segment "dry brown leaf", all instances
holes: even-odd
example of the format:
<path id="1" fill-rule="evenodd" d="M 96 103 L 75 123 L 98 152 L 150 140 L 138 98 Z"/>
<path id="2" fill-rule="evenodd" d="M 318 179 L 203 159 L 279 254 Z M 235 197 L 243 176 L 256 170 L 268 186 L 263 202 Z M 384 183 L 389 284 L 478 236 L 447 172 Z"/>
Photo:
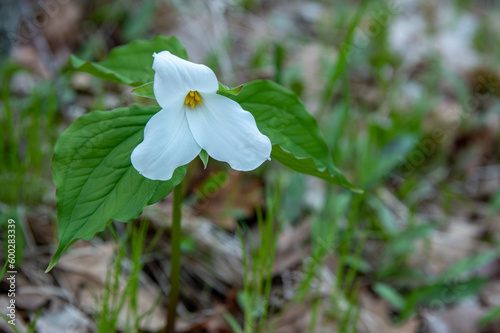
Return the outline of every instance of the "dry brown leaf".
<path id="1" fill-rule="evenodd" d="M 269 332 L 284 333 L 300 333 L 307 332 L 310 325 L 311 316 L 311 312 L 310 308 L 306 305 L 302 305 L 298 306 L 292 306 L 287 309 L 283 314 L 271 321 L 271 326 L 276 329 Z"/>
<path id="2" fill-rule="evenodd" d="M 77 243 L 84 244 L 89 244 L 83 241 L 78 241 L 66 255 L 61 258 L 56 267 L 59 270 L 66 272 L 74 273 L 80 275 L 88 281 L 89 279 L 97 283 L 104 284 L 106 279 L 106 275 L 110 267 L 114 253 L 117 247 L 116 244 L 110 243 L 105 243 L 99 246 L 88 246 L 78 247 Z"/>
<path id="3" fill-rule="evenodd" d="M 481 300 L 486 306 L 491 307 L 499 306 L 500 304 L 500 281 L 498 280 L 497 280 L 489 282 L 481 291 L 480 294 L 480 298 Z M 498 278 L 498 273 L 497 276 Z"/>
<path id="4" fill-rule="evenodd" d="M 426 269 L 432 274 L 438 275 L 455 263 L 470 256 L 489 249 L 489 245 L 479 240 L 480 236 L 484 230 L 484 227 L 478 224 L 470 223 L 463 219 L 458 217 L 451 217 L 449 225 L 443 230 L 437 230 L 431 235 L 429 240 L 420 240 L 416 242 L 416 247 L 417 251 L 412 260 L 420 260 L 425 259 L 426 264 Z"/>
<path id="5" fill-rule="evenodd" d="M 95 328 L 94 324 L 87 316 L 77 309 L 69 304 L 65 304 L 60 308 L 56 308 L 44 310 L 36 322 L 36 332 L 41 333 L 61 333 L 84 332 L 95 332 Z"/>
<path id="6" fill-rule="evenodd" d="M 26 324 L 24 320 L 20 314 L 19 311 L 16 311 L 15 323 L 15 327 L 18 331 L 19 333 L 23 333 L 27 332 L 27 328 Z M 2 314 L 7 314 L 6 311 L 4 313 L 4 309 L 6 310 L 10 303 L 11 298 L 10 298 L 5 295 L 0 295 L 0 309 L 2 309 Z M 0 332 L 11 333 L 17 333 L 10 326 L 5 322 L 3 318 L 0 318 Z M 8 320 L 12 319 L 14 318 L 8 318 L 10 319 Z"/>
<path id="7" fill-rule="evenodd" d="M 196 316 L 196 320 L 191 321 L 181 320 L 176 321 L 176 332 L 181 333 L 233 333 L 233 331 L 223 316 L 223 313 L 227 312 L 225 306 L 219 304 L 214 306 L 214 308 L 198 316 Z"/>
<path id="8" fill-rule="evenodd" d="M 392 322 L 389 316 L 389 308 L 387 302 L 384 300 L 374 298 L 367 290 L 362 290 L 360 293 L 361 310 L 358 325 L 358 333 L 413 333 L 417 332 L 418 323 L 416 319 L 413 318 L 402 324 L 397 325 Z"/>
<path id="9" fill-rule="evenodd" d="M 23 286 L 19 287 L 16 293 L 16 305 L 21 309 L 31 311 L 35 311 L 39 309 L 49 302 L 52 299 L 58 298 L 59 299 L 67 299 L 68 295 L 68 291 L 57 287 L 48 285 L 49 286 Z"/>
<path id="10" fill-rule="evenodd" d="M 217 191 L 212 192 L 203 188 L 195 188 L 195 193 L 199 193 L 200 198 L 194 206 L 194 209 L 207 217 L 214 223 L 226 229 L 231 230 L 235 230 L 238 215 L 249 219 L 254 215 L 255 207 L 259 205 L 263 206 L 263 196 L 262 185 L 258 178 L 247 177 L 244 173 L 232 170 L 231 172 L 223 174 L 224 178 L 222 180 L 221 186 Z"/>
<path id="11" fill-rule="evenodd" d="M 440 311 L 425 311 L 421 314 L 423 322 L 422 323 L 422 333 L 475 333 L 479 332 L 479 320 L 484 313 L 484 310 L 475 301 L 467 301 L 457 305 L 452 308 Z"/>

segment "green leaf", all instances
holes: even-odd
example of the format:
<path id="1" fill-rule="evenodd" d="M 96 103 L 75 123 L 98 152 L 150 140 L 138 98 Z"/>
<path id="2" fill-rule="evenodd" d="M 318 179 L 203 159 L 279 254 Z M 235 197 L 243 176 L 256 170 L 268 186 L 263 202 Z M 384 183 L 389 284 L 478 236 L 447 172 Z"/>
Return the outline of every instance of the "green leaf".
<path id="1" fill-rule="evenodd" d="M 410 294 L 406 297 L 406 303 L 398 319 L 401 322 L 406 320 L 412 316 L 417 311 L 419 306 L 424 306 L 441 307 L 447 304 L 450 304 L 472 295 L 477 295 L 488 281 L 488 278 L 474 278 L 466 281 L 458 281 L 454 279 L 447 280 L 446 282 L 433 284 L 433 285 L 413 289 Z"/>
<path id="2" fill-rule="evenodd" d="M 169 181 L 154 181 L 141 176 L 131 165 L 130 156 L 133 150 L 143 139 L 144 127 L 150 118 L 159 111 L 159 107 L 131 107 L 107 111 L 94 111 L 79 118 L 60 136 L 56 144 L 53 165 L 53 177 L 57 190 L 57 205 L 59 240 L 59 246 L 48 268 L 49 271 L 57 262 L 65 250 L 78 239 L 90 240 L 98 232 L 102 231 L 113 218 L 120 221 L 128 221 L 138 216 L 142 211 L 144 206 L 161 200 L 184 178 L 187 166 L 179 167 Z"/>
<path id="3" fill-rule="evenodd" d="M 498 249 L 494 249 L 486 252 L 480 253 L 474 256 L 460 260 L 449 268 L 439 276 L 439 279 L 443 280 L 462 277 L 464 275 L 485 266 L 494 260 L 498 259 L 500 253 Z"/>
<path id="4" fill-rule="evenodd" d="M 240 93 L 236 96 L 225 93 L 221 94 L 236 101 L 246 110 L 252 113 L 256 120 L 259 130 L 265 135 L 269 137 L 273 145 L 278 145 L 282 150 L 273 147 L 272 157 L 294 170 L 314 175 L 357 192 L 363 192 L 349 183 L 340 171 L 333 163 L 326 144 L 320 132 L 316 121 L 296 95 L 292 92 L 277 84 L 270 81 L 253 81 L 246 84 Z M 306 160 L 311 159 L 312 163 Z"/>
<path id="5" fill-rule="evenodd" d="M 153 85 L 153 81 L 147 83 L 133 89 L 130 91 L 136 95 L 147 98 L 155 99 Z M 241 90 L 243 86 L 243 85 L 234 88 L 230 88 L 224 85 L 219 82 L 219 91 L 217 92 L 221 92 L 226 93 L 232 95 L 238 95 Z"/>
<path id="6" fill-rule="evenodd" d="M 226 86 L 219 82 L 219 88 L 218 93 L 223 93 L 235 96 L 239 94 L 243 87 L 243 85 L 240 85 L 236 87 L 232 88 Z"/>
<path id="7" fill-rule="evenodd" d="M 391 238 L 387 245 L 386 249 L 383 254 L 389 257 L 394 257 L 404 255 L 409 255 L 415 251 L 415 241 L 429 236 L 436 229 L 441 226 L 437 223 L 424 223 L 410 226 L 405 230 L 401 231 L 400 229 L 394 230 Z M 383 204 L 377 197 L 377 201 L 379 205 Z M 373 196 L 369 198 L 370 202 L 374 198 Z M 382 214 L 378 214 L 380 219 Z M 374 205 L 370 203 L 373 208 Z"/>
<path id="8" fill-rule="evenodd" d="M 362 169 L 364 170 L 363 184 L 369 186 L 386 177 L 390 172 L 392 170 L 400 164 L 402 159 L 407 157 L 418 143 L 418 137 L 412 134 L 403 134 L 396 137 L 390 142 L 384 151 L 379 152 L 375 149 L 364 149 L 367 155 L 365 161 L 363 161 L 365 164 Z M 366 141 L 369 146 L 372 144 L 367 137 Z"/>
<path id="9" fill-rule="evenodd" d="M 243 333 L 243 331 L 238 322 L 236 318 L 229 312 L 226 311 L 221 314 L 228 323 L 235 333 Z"/>
<path id="10" fill-rule="evenodd" d="M 153 82 L 149 82 L 147 83 L 142 85 L 135 88 L 131 90 L 131 94 L 132 93 L 138 96 L 153 99 L 155 99 L 153 87 Z"/>
<path id="11" fill-rule="evenodd" d="M 291 153 L 285 151 L 278 145 L 274 145 L 272 149 L 271 156 L 272 159 L 275 159 L 285 166 L 295 171 L 317 177 L 333 183 L 336 181 L 335 176 L 332 176 L 326 169 L 322 172 L 318 170 L 318 169 L 311 158 L 297 158 Z"/>
<path id="12" fill-rule="evenodd" d="M 386 284 L 382 283 L 376 283 L 373 288 L 376 293 L 380 296 L 385 299 L 398 310 L 403 308 L 405 306 L 406 302 L 403 296 L 397 291 L 390 286 Z"/>
<path id="13" fill-rule="evenodd" d="M 482 316 L 479 322 L 481 327 L 483 327 L 494 321 L 499 318 L 500 318 L 500 305 L 491 309 Z"/>
<path id="14" fill-rule="evenodd" d="M 204 150 L 202 149 L 200 152 L 199 156 L 202 161 L 204 165 L 205 170 L 206 169 L 209 157 L 208 153 Z"/>
<path id="15" fill-rule="evenodd" d="M 180 42 L 174 37 L 159 36 L 150 40 L 137 40 L 125 45 L 117 47 L 112 49 L 109 56 L 106 60 L 99 62 L 93 62 L 85 61 L 73 55 L 70 58 L 69 65 L 76 70 L 86 72 L 100 78 L 114 82 L 137 86 L 152 81 L 154 73 L 152 68 L 153 58 L 153 53 L 166 50 L 179 57 L 187 60 L 187 55 L 186 51 Z"/>

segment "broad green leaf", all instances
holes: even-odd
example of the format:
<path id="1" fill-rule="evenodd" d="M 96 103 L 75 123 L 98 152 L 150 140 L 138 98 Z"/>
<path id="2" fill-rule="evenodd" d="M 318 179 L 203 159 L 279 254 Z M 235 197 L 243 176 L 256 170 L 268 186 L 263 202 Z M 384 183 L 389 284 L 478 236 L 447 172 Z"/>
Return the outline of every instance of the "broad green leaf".
<path id="1" fill-rule="evenodd" d="M 151 205 L 160 201 L 164 198 L 173 190 L 175 186 L 181 182 L 185 175 L 187 168 L 187 164 L 186 166 L 180 167 L 175 171 L 171 180 L 167 181 L 157 181 L 160 183 L 154 192 L 152 196 L 146 205 Z"/>
<path id="2" fill-rule="evenodd" d="M 232 95 L 238 95 L 243 87 L 243 85 L 240 85 L 236 87 L 232 88 L 226 86 L 219 82 L 219 88 L 218 93 L 224 93 Z"/>
<path id="3" fill-rule="evenodd" d="M 153 82 L 149 82 L 147 83 L 142 85 L 135 88 L 131 90 L 131 94 L 132 93 L 138 96 L 153 99 L 155 99 L 153 87 Z"/>
<path id="4" fill-rule="evenodd" d="M 306 174 L 321 178 L 327 181 L 331 182 L 335 182 L 335 176 L 332 176 L 326 169 L 323 171 L 319 171 L 311 158 L 297 158 L 291 153 L 285 151 L 278 145 L 274 145 L 272 150 L 271 157 L 273 159 L 275 159 L 285 166 L 295 171 Z"/>
<path id="5" fill-rule="evenodd" d="M 166 50 L 179 57 L 187 60 L 187 55 L 186 51 L 180 42 L 174 37 L 159 36 L 150 40 L 140 40 L 134 41 L 126 45 L 120 46 L 112 49 L 109 56 L 106 60 L 99 62 L 95 62 L 85 61 L 73 55 L 70 58 L 69 64 L 76 70 L 86 72 L 100 78 L 114 82 L 127 84 L 134 86 L 139 86 L 153 80 L 154 72 L 152 68 L 153 58 L 153 53 Z"/>
<path id="6" fill-rule="evenodd" d="M 132 107 L 106 111 L 94 111 L 79 118 L 60 136 L 56 144 L 53 165 L 53 177 L 57 190 L 57 206 L 59 237 L 59 246 L 48 268 L 49 271 L 57 262 L 65 250 L 78 239 L 90 240 L 98 232 L 102 231 L 113 218 L 120 221 L 128 221 L 138 216 L 146 204 L 151 204 L 160 200 L 168 194 L 175 186 L 181 182 L 186 172 L 186 166 L 180 167 L 175 171 L 172 179 L 166 182 L 150 180 L 140 175 L 131 165 L 130 156 L 133 150 L 143 139 L 144 128 L 147 122 L 160 109 L 157 107 Z"/>
<path id="7" fill-rule="evenodd" d="M 222 94 L 236 101 L 246 110 L 252 113 L 256 120 L 259 130 L 265 135 L 269 137 L 273 145 L 279 145 L 281 150 L 273 148 L 273 157 L 280 162 L 294 170 L 314 175 L 350 189 L 357 192 L 362 192 L 347 181 L 343 175 L 333 163 L 326 144 L 320 132 L 316 121 L 300 100 L 294 93 L 271 81 L 253 81 L 246 84 L 238 95 Z M 311 159 L 317 172 L 312 172 L 312 164 L 303 159 Z"/>

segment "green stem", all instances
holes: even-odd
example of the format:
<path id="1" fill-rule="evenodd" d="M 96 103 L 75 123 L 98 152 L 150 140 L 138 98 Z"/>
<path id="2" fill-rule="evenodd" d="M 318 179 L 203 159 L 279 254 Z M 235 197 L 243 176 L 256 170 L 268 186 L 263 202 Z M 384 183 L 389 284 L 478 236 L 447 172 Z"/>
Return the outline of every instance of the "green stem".
<path id="1" fill-rule="evenodd" d="M 181 251 L 180 247 L 181 243 L 181 208 L 183 197 L 182 182 L 174 188 L 173 199 L 173 212 L 172 217 L 171 240 L 171 256 L 170 279 L 170 289 L 167 318 L 167 326 L 166 333 L 174 333 L 175 331 L 176 309 L 179 296 L 181 257 Z"/>

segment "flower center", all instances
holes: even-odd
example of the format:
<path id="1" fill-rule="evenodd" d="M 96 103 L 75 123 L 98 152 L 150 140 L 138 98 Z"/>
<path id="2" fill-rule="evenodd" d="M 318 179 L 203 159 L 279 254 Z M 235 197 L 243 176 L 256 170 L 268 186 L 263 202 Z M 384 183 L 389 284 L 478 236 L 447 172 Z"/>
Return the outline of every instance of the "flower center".
<path id="1" fill-rule="evenodd" d="M 192 109 L 193 108 L 194 108 L 196 104 L 197 103 L 202 106 L 202 102 L 200 94 L 199 95 L 198 91 L 190 91 L 186 96 L 185 101 L 185 105 L 190 105 Z"/>

